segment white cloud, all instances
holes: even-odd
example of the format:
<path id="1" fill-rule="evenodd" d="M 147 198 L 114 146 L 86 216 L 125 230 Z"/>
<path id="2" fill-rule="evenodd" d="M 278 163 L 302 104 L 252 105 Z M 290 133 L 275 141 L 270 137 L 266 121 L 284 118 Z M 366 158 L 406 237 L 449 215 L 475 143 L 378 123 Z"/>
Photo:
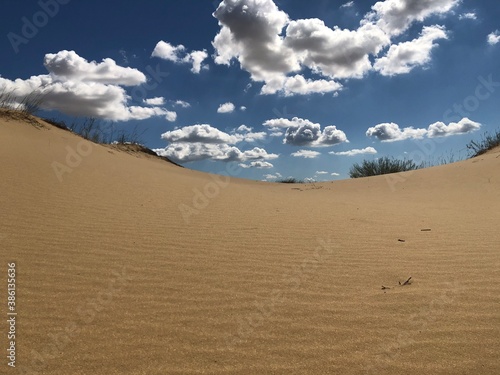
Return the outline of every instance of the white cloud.
<path id="1" fill-rule="evenodd" d="M 156 57 L 179 64 L 191 64 L 192 66 L 191 71 L 196 74 L 200 73 L 201 69 L 205 69 L 208 67 L 203 65 L 203 61 L 209 56 L 205 50 L 201 51 L 194 51 L 187 54 L 186 49 L 183 45 L 174 46 L 171 44 L 162 40 L 158 42 L 153 51 L 151 56 Z"/>
<path id="2" fill-rule="evenodd" d="M 317 171 L 316 170 L 315 175 L 326 175 L 330 172 L 324 171 Z"/>
<path id="3" fill-rule="evenodd" d="M 172 143 L 165 148 L 153 150 L 159 155 L 167 157 L 173 161 L 179 163 L 183 163 L 204 160 L 208 159 L 227 162 L 236 161 L 242 162 L 250 160 L 271 160 L 280 157 L 276 154 L 269 154 L 266 150 L 256 147 L 250 150 L 242 151 L 237 147 L 226 144 L 194 143 Z"/>
<path id="4" fill-rule="evenodd" d="M 338 173 L 331 173 L 331 176 L 338 177 L 336 176 L 340 176 L 340 174 Z"/>
<path id="5" fill-rule="evenodd" d="M 375 58 L 383 49 L 391 44 L 391 39 L 400 35 L 414 22 L 421 21 L 432 15 L 443 15 L 449 13 L 460 0 L 387 0 L 377 2 L 363 19 L 357 29 L 352 30 L 326 26 L 321 19 L 292 19 L 271 0 L 223 0 L 213 15 L 219 21 L 220 30 L 212 42 L 215 49 L 214 61 L 218 64 L 230 65 L 233 60 L 237 61 L 241 68 L 249 72 L 253 81 L 264 83 L 260 94 L 306 95 L 317 93 L 336 93 L 343 88 L 338 79 L 362 78 L 373 69 L 371 59 Z M 407 60 L 403 59 L 405 65 L 418 65 L 423 57 L 415 58 Z M 320 77 L 304 78 L 304 71 Z M 346 2 L 343 7 L 351 6 L 353 2 Z"/>
<path id="6" fill-rule="evenodd" d="M 304 177 L 304 182 L 307 183 L 312 183 L 317 182 L 315 178 L 309 177 L 305 178 Z"/>
<path id="7" fill-rule="evenodd" d="M 279 178 L 280 178 L 284 177 L 279 173 L 277 172 L 274 174 L 267 174 L 263 176 L 265 179 L 266 180 L 275 180 Z"/>
<path id="8" fill-rule="evenodd" d="M 245 106 L 240 106 L 240 111 L 246 111 L 247 107 Z"/>
<path id="9" fill-rule="evenodd" d="M 218 109 L 217 112 L 218 113 L 231 113 L 235 110 L 235 106 L 233 103 L 229 102 L 223 104 L 221 104 Z"/>
<path id="10" fill-rule="evenodd" d="M 236 129 L 235 130 L 236 132 L 241 133 L 248 133 L 252 131 L 254 129 L 245 125 L 241 125 Z"/>
<path id="11" fill-rule="evenodd" d="M 241 139 L 236 136 L 225 133 L 207 124 L 198 124 L 196 125 L 187 126 L 176 130 L 166 132 L 161 135 L 161 138 L 172 143 L 176 142 L 191 143 L 201 142 L 201 143 L 224 144 L 235 144 Z"/>
<path id="12" fill-rule="evenodd" d="M 74 51 L 63 50 L 55 54 L 46 54 L 44 60 L 44 66 L 50 72 L 53 77 L 57 77 L 54 81 L 67 81 L 87 83 L 99 83 L 105 85 L 134 86 L 147 82 L 144 74 L 136 69 L 118 66 L 114 60 L 106 58 L 100 63 L 93 61 L 89 62 L 85 59 L 81 57 Z"/>
<path id="13" fill-rule="evenodd" d="M 298 146 L 321 147 L 330 146 L 345 142 L 348 142 L 347 138 L 344 132 L 338 129 L 334 126 L 328 126 L 321 130 L 320 124 L 311 122 L 310 120 L 295 117 L 291 120 L 280 118 L 265 121 L 262 125 L 269 127 L 273 132 L 280 133 L 279 129 L 286 128 L 285 135 L 283 143 Z"/>
<path id="14" fill-rule="evenodd" d="M 154 98 L 146 99 L 145 98 L 144 103 L 148 105 L 155 106 L 164 105 L 165 103 L 165 99 L 162 97 L 156 97 Z"/>
<path id="15" fill-rule="evenodd" d="M 299 150 L 299 151 L 292 153 L 291 156 L 296 157 L 304 157 L 302 158 L 310 159 L 317 158 L 321 153 L 316 151 L 308 150 Z"/>
<path id="16" fill-rule="evenodd" d="M 451 11 L 455 6 L 459 4 L 461 0 L 387 0 L 377 2 L 372 8 L 372 12 L 365 17 L 366 22 L 375 22 L 377 26 L 389 35 L 393 36 L 397 36 L 405 32 L 412 23 L 416 21 L 422 22 L 431 15 L 442 15 Z"/>
<path id="17" fill-rule="evenodd" d="M 345 3 L 340 6 L 340 8 L 349 8 L 354 6 L 354 1 L 349 1 Z"/>
<path id="18" fill-rule="evenodd" d="M 241 166 L 241 167 L 246 169 L 250 168 L 265 169 L 269 169 L 275 167 L 271 163 L 263 161 L 252 161 L 254 162 L 250 162 L 250 164 L 246 164 L 242 163 L 238 165 Z"/>
<path id="19" fill-rule="evenodd" d="M 495 45 L 500 42 L 500 32 L 499 30 L 495 30 L 495 31 L 491 33 L 487 36 L 487 40 L 488 44 L 493 45 Z"/>
<path id="20" fill-rule="evenodd" d="M 409 139 L 419 139 L 424 137 L 427 132 L 426 129 L 416 129 L 412 127 L 408 127 L 401 130 L 398 124 L 392 123 L 382 123 L 368 129 L 365 136 L 371 137 L 375 137 L 383 142 L 388 142 L 399 141 Z"/>
<path id="21" fill-rule="evenodd" d="M 61 51 L 55 54 L 46 54 L 44 64 L 49 73 L 45 75 L 33 76 L 25 80 L 21 79 L 11 80 L 0 78 L 0 90 L 11 92 L 17 97 L 13 99 L 21 102 L 25 96 L 32 93 L 44 95 L 41 107 L 46 110 L 56 110 L 71 116 L 77 116 L 103 118 L 115 121 L 141 120 L 149 118 L 162 116 L 169 121 L 175 121 L 176 113 L 160 107 L 129 106 L 130 97 L 122 86 L 137 86 L 147 81 L 145 75 L 138 70 L 119 66 L 111 59 L 105 59 L 100 64 L 94 61 L 90 62 L 79 56 L 73 51 Z"/>
<path id="22" fill-rule="evenodd" d="M 401 43 L 396 45 L 392 45 L 385 56 L 377 59 L 374 65 L 374 69 L 378 71 L 385 76 L 390 76 L 408 73 L 416 67 L 425 65 L 429 63 L 431 59 L 431 51 L 438 46 L 434 41 L 440 39 L 447 39 L 447 35 L 444 27 L 438 26 L 424 27 L 420 37 L 410 41 Z"/>
<path id="23" fill-rule="evenodd" d="M 175 101 L 174 105 L 179 106 L 183 108 L 189 108 L 191 106 L 190 103 L 186 102 L 187 101 L 178 100 L 176 101 Z"/>
<path id="24" fill-rule="evenodd" d="M 472 12 L 467 12 L 469 13 L 463 13 L 459 15 L 459 20 L 467 20 L 465 19 L 476 20 L 477 18 L 477 17 L 476 13 Z"/>
<path id="25" fill-rule="evenodd" d="M 377 154 L 377 150 L 375 148 L 371 147 L 367 147 L 363 149 L 353 149 L 348 151 L 342 152 L 329 152 L 329 154 L 343 156 L 351 156 L 367 154 Z"/>
<path id="26" fill-rule="evenodd" d="M 429 138 L 447 136 L 467 133 L 478 130 L 482 125 L 467 118 L 464 118 L 457 123 L 451 122 L 448 126 L 442 122 L 437 122 L 431 125 L 426 129 L 409 127 L 401 130 L 397 124 L 393 123 L 385 123 L 377 125 L 368 129 L 366 133 L 367 137 L 374 137 L 383 142 L 388 142 L 399 141 L 409 139 L 421 139 L 426 136 Z"/>
<path id="27" fill-rule="evenodd" d="M 480 129 L 481 124 L 473 121 L 467 118 L 464 118 L 457 123 L 451 122 L 448 126 L 442 122 L 438 122 L 431 124 L 428 128 L 427 136 L 430 138 L 448 136 L 467 133 L 475 131 Z"/>

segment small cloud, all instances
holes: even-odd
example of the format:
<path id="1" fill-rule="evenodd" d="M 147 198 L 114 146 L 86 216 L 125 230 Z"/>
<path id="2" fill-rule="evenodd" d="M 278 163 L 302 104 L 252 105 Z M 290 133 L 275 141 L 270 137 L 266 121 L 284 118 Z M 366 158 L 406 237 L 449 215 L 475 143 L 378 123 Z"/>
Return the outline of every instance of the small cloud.
<path id="1" fill-rule="evenodd" d="M 488 44 L 493 45 L 491 46 L 495 45 L 500 42 L 500 32 L 499 30 L 495 30 L 495 31 L 491 33 L 487 36 L 487 40 Z"/>
<path id="2" fill-rule="evenodd" d="M 310 159 L 317 158 L 321 153 L 316 151 L 308 150 L 299 150 L 299 151 L 292 153 L 291 156 L 296 157 L 304 157 L 302 158 Z"/>
<path id="3" fill-rule="evenodd" d="M 183 108 L 189 108 L 191 106 L 190 103 L 186 102 L 187 101 L 178 100 L 176 101 L 175 101 L 174 105 L 179 106 Z"/>
<path id="4" fill-rule="evenodd" d="M 338 173 L 331 173 L 331 176 L 337 177 L 341 175 Z"/>
<path id="5" fill-rule="evenodd" d="M 275 180 L 279 178 L 280 178 L 284 177 L 279 173 L 277 172 L 274 174 L 267 174 L 263 176 L 265 179 L 266 180 Z"/>
<path id="6" fill-rule="evenodd" d="M 240 111 L 246 111 L 247 107 L 245 106 L 241 106 L 240 109 Z"/>
<path id="7" fill-rule="evenodd" d="M 473 12 L 467 12 L 469 13 L 464 13 L 459 15 L 459 20 L 467 20 L 465 19 L 475 20 L 477 19 L 477 15 Z"/>
<path id="8" fill-rule="evenodd" d="M 424 137 L 428 130 L 424 129 L 416 129 L 412 127 L 409 127 L 402 129 L 397 124 L 393 123 L 382 123 L 368 129 L 365 135 L 369 137 L 374 137 L 378 139 L 383 142 L 389 142 L 400 141 L 408 139 L 420 139 Z"/>
<path id="9" fill-rule="evenodd" d="M 312 183 L 316 182 L 316 179 L 309 177 L 305 178 L 304 177 L 304 182 L 307 183 Z"/>
<path id="10" fill-rule="evenodd" d="M 239 164 L 239 166 L 246 169 L 250 168 L 265 169 L 269 169 L 274 167 L 274 165 L 268 162 L 262 161 L 254 161 L 249 164 L 245 164 L 243 163 Z"/>
<path id="11" fill-rule="evenodd" d="M 315 175 L 326 175 L 330 172 L 324 171 L 317 171 L 316 170 Z"/>
<path id="12" fill-rule="evenodd" d="M 208 65 L 203 65 L 203 61 L 209 56 L 205 50 L 201 51 L 186 52 L 186 48 L 182 45 L 174 46 L 167 42 L 163 41 L 159 41 L 155 47 L 152 53 L 151 57 L 156 57 L 179 64 L 191 64 L 192 66 L 191 71 L 196 74 L 200 73 L 201 70 L 208 69 Z"/>
<path id="13" fill-rule="evenodd" d="M 231 113 L 235 110 L 235 106 L 233 103 L 229 102 L 223 104 L 221 104 L 218 109 L 217 112 L 218 113 Z"/>
<path id="14" fill-rule="evenodd" d="M 371 147 L 367 147 L 363 149 L 355 149 L 343 152 L 329 152 L 329 154 L 343 156 L 351 156 L 367 154 L 377 154 L 377 150 L 375 148 Z"/>
<path id="15" fill-rule="evenodd" d="M 242 125 L 240 126 L 236 129 L 236 132 L 241 133 L 247 133 L 252 131 L 254 129 L 245 125 Z"/>
<path id="16" fill-rule="evenodd" d="M 347 2 L 341 5 L 340 8 L 350 8 L 354 6 L 354 1 L 350 1 L 348 2 Z"/>
<path id="17" fill-rule="evenodd" d="M 156 98 L 145 99 L 144 102 L 145 104 L 153 106 L 157 106 L 164 105 L 165 103 L 165 99 L 162 97 L 154 97 Z"/>
<path id="18" fill-rule="evenodd" d="M 454 135 L 469 133 L 480 129 L 481 124 L 473 121 L 467 118 L 464 118 L 457 123 L 452 122 L 448 125 L 442 122 L 437 122 L 429 126 L 427 135 L 429 138 L 440 137 L 444 137 Z"/>

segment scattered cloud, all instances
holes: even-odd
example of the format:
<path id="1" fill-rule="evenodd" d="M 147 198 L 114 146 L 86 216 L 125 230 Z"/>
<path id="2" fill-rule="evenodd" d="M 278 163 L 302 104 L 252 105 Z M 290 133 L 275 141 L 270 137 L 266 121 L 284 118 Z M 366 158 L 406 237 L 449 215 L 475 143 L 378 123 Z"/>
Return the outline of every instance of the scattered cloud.
<path id="1" fill-rule="evenodd" d="M 162 97 L 154 97 L 156 98 L 145 99 L 144 102 L 145 104 L 153 106 L 157 106 L 164 105 L 165 103 L 165 99 Z"/>
<path id="2" fill-rule="evenodd" d="M 187 101 L 178 100 L 174 102 L 174 103 L 175 106 L 179 106 L 183 108 L 189 108 L 191 106 L 190 103 L 186 102 Z"/>
<path id="3" fill-rule="evenodd" d="M 291 120 L 283 118 L 272 119 L 265 121 L 262 125 L 269 127 L 271 131 L 277 134 L 280 133 L 280 129 L 286 129 L 283 143 L 298 146 L 321 147 L 330 146 L 345 142 L 348 142 L 347 138 L 344 132 L 336 128 L 336 126 L 328 126 L 321 130 L 321 125 L 310 121 L 310 120 L 295 117 Z"/>
<path id="4" fill-rule="evenodd" d="M 417 129 L 410 127 L 402 129 L 395 123 L 385 123 L 377 125 L 368 129 L 366 133 L 367 137 L 374 137 L 383 142 L 388 142 L 399 141 L 409 139 L 421 139 L 426 136 L 429 138 L 440 137 L 462 134 L 469 133 L 480 129 L 481 124 L 473 121 L 467 118 L 464 118 L 457 123 L 451 122 L 448 126 L 442 122 L 437 122 L 431 125 L 426 129 Z"/>
<path id="5" fill-rule="evenodd" d="M 459 20 L 476 20 L 477 18 L 477 16 L 475 12 L 469 12 L 467 13 L 463 13 L 459 15 Z"/>
<path id="6" fill-rule="evenodd" d="M 299 151 L 292 153 L 291 156 L 296 157 L 300 157 L 308 159 L 318 158 L 317 157 L 322 154 L 321 153 L 316 151 L 308 150 L 299 150 Z"/>
<path id="7" fill-rule="evenodd" d="M 254 162 L 250 162 L 250 164 L 245 164 L 243 163 L 239 164 L 239 166 L 246 169 L 250 168 L 265 169 L 269 169 L 275 167 L 271 163 L 263 161 L 252 161 Z"/>
<path id="8" fill-rule="evenodd" d="M 235 108 L 235 106 L 233 103 L 229 102 L 222 104 L 218 107 L 217 113 L 230 113 L 234 112 Z"/>
<path id="9" fill-rule="evenodd" d="M 153 51 L 151 57 L 157 57 L 161 59 L 173 62 L 177 64 L 191 64 L 192 66 L 191 71 L 196 74 L 200 73 L 201 69 L 206 69 L 209 67 L 207 65 L 203 65 L 203 61 L 208 57 L 206 50 L 200 51 L 186 52 L 186 48 L 182 45 L 174 46 L 171 44 L 162 40 L 158 42 Z"/>
<path id="10" fill-rule="evenodd" d="M 377 154 L 377 150 L 375 148 L 371 147 L 367 147 L 363 149 L 353 149 L 348 151 L 342 152 L 329 152 L 329 154 L 343 156 L 353 156 L 367 154 Z"/>
<path id="11" fill-rule="evenodd" d="M 439 137 L 449 136 L 453 135 L 469 133 L 480 129 L 481 124 L 473 121 L 467 118 L 464 118 L 457 123 L 452 122 L 448 125 L 442 122 L 438 122 L 431 124 L 428 128 L 427 136 L 430 138 Z"/>
<path id="12" fill-rule="evenodd" d="M 275 180 L 279 178 L 280 178 L 284 177 L 279 173 L 277 172 L 274 174 L 267 174 L 263 176 L 265 180 Z"/>
<path id="13" fill-rule="evenodd" d="M 240 111 L 246 111 L 247 107 L 245 106 L 240 106 Z"/>
<path id="14" fill-rule="evenodd" d="M 222 131 L 207 124 L 198 124 L 196 125 L 187 126 L 176 130 L 166 132 L 161 135 L 161 138 L 171 143 L 178 142 L 194 143 L 196 142 L 218 144 L 235 144 L 241 139 L 233 135 L 230 135 Z"/>
<path id="15" fill-rule="evenodd" d="M 146 83 L 146 77 L 143 73 L 136 69 L 118 66 L 114 60 L 107 58 L 100 63 L 93 61 L 89 62 L 74 51 L 63 50 L 55 54 L 45 54 L 44 65 L 49 74 L 45 75 L 33 76 L 25 80 L 21 79 L 11 80 L 0 77 L 0 91 L 12 92 L 16 96 L 12 99 L 21 103 L 25 96 L 31 94 L 39 94 L 43 96 L 41 108 L 47 110 L 56 110 L 71 116 L 93 117 L 116 121 L 140 120 L 162 116 L 168 121 L 175 121 L 177 116 L 175 112 L 157 106 L 151 107 L 134 106 L 129 104 L 131 98 L 122 86 L 139 86 Z"/>
<path id="16" fill-rule="evenodd" d="M 331 176 L 337 177 L 341 175 L 338 173 L 331 173 Z"/>
<path id="17" fill-rule="evenodd" d="M 318 181 L 315 178 L 311 177 L 306 177 L 308 178 L 304 178 L 304 182 L 307 183 L 313 183 Z"/>
<path id="18" fill-rule="evenodd" d="M 218 20 L 220 28 L 212 43 L 215 50 L 214 60 L 216 64 L 230 65 L 233 60 L 237 61 L 242 69 L 250 73 L 252 81 L 264 83 L 260 94 L 273 94 L 278 93 L 286 96 L 333 93 L 337 93 L 344 87 L 337 80 L 361 78 L 374 69 L 371 61 L 385 48 L 391 45 L 392 39 L 401 35 L 415 22 L 421 22 L 433 15 L 444 15 L 450 12 L 461 0 L 387 0 L 377 2 L 363 18 L 358 28 L 352 30 L 326 26 L 321 19 L 292 19 L 271 0 L 223 0 L 213 15 Z M 436 26 L 428 26 L 419 39 L 393 46 L 391 54 L 379 62 L 378 71 L 388 71 L 409 72 L 413 67 L 428 63 L 431 50 L 435 47 L 433 41 L 444 37 L 444 30 Z M 345 8 L 353 6 L 354 2 L 350 1 L 341 6 Z M 308 78 L 301 72 L 312 73 L 312 77 Z"/>
<path id="19" fill-rule="evenodd" d="M 325 175 L 329 174 L 329 172 L 325 171 L 317 171 L 316 170 L 315 175 Z"/>
<path id="20" fill-rule="evenodd" d="M 368 129 L 365 135 L 369 137 L 374 137 L 383 142 L 387 142 L 400 141 L 408 139 L 420 139 L 424 137 L 427 132 L 427 129 L 416 129 L 412 127 L 408 127 L 401 130 L 398 124 L 392 123 L 382 123 Z"/>
<path id="21" fill-rule="evenodd" d="M 493 45 L 491 46 L 498 44 L 500 41 L 500 32 L 499 30 L 495 30 L 495 31 L 491 33 L 487 36 L 487 40 L 488 44 Z"/>
<path id="22" fill-rule="evenodd" d="M 349 8 L 354 6 L 354 1 L 349 1 L 345 3 L 340 6 L 340 8 Z"/>
<path id="23" fill-rule="evenodd" d="M 153 150 L 159 155 L 167 157 L 177 163 L 184 163 L 210 159 L 216 161 L 233 162 L 231 161 L 244 162 L 250 160 L 271 160 L 280 157 L 276 154 L 270 154 L 264 149 L 256 147 L 250 150 L 242 151 L 237 147 L 226 144 L 219 144 L 201 143 L 172 143 L 165 148 Z"/>
<path id="24" fill-rule="evenodd" d="M 374 65 L 374 69 L 378 71 L 385 76 L 390 76 L 409 73 L 413 69 L 419 66 L 423 66 L 429 63 L 431 59 L 431 51 L 438 46 L 435 41 L 439 39 L 447 39 L 447 35 L 443 26 L 429 26 L 424 27 L 420 37 L 410 41 L 391 46 L 385 56 L 377 59 Z"/>

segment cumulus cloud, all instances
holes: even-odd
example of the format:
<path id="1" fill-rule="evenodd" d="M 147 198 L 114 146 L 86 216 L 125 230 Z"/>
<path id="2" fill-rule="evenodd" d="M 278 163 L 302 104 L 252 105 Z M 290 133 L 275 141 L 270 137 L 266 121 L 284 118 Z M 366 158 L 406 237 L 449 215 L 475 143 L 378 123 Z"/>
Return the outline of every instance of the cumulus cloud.
<path id="1" fill-rule="evenodd" d="M 336 176 L 340 176 L 340 174 L 338 173 L 331 173 L 331 176 L 338 177 Z"/>
<path id="2" fill-rule="evenodd" d="M 209 159 L 217 161 L 231 162 L 232 161 L 242 162 L 250 160 L 271 160 L 280 157 L 276 154 L 270 154 L 264 149 L 256 147 L 250 150 L 242 151 L 237 147 L 226 144 L 194 143 L 172 143 L 165 148 L 153 150 L 159 155 L 167 157 L 177 163 L 184 163 Z"/>
<path id="3" fill-rule="evenodd" d="M 428 128 L 427 136 L 430 138 L 448 136 L 460 134 L 469 133 L 480 129 L 481 124 L 473 121 L 467 118 L 464 118 L 457 123 L 452 122 L 448 125 L 442 122 L 438 122 L 431 124 Z"/>
<path id="4" fill-rule="evenodd" d="M 222 131 L 207 124 L 198 124 L 196 125 L 187 126 L 176 130 L 166 132 L 161 135 L 161 138 L 171 143 L 178 142 L 182 142 L 193 143 L 198 142 L 216 144 L 235 144 L 241 139 L 233 135 L 230 135 Z"/>
<path id="5" fill-rule="evenodd" d="M 283 118 L 271 119 L 264 122 L 263 125 L 269 127 L 274 132 L 278 134 L 280 129 L 286 128 L 285 135 L 283 143 L 298 146 L 321 147 L 330 146 L 345 142 L 348 142 L 347 138 L 344 132 L 336 128 L 336 126 L 328 126 L 321 130 L 321 124 L 311 122 L 310 120 L 295 117 L 291 120 Z"/>
<path id="6" fill-rule="evenodd" d="M 291 156 L 296 157 L 300 157 L 308 159 L 318 158 L 317 157 L 322 154 L 321 153 L 316 151 L 308 150 L 299 150 L 299 151 L 292 153 Z"/>
<path id="7" fill-rule="evenodd" d="M 342 152 L 329 152 L 329 154 L 343 156 L 353 156 L 367 154 L 377 154 L 377 150 L 375 148 L 371 147 L 367 147 L 363 149 L 353 149 L 348 151 Z"/>
<path id="8" fill-rule="evenodd" d="M 495 30 L 495 31 L 491 33 L 487 36 L 487 40 L 488 44 L 493 45 L 491 46 L 495 45 L 500 42 L 500 32 L 499 30 Z"/>
<path id="9" fill-rule="evenodd" d="M 263 176 L 265 180 L 275 180 L 279 178 L 280 178 L 284 177 L 280 173 L 276 172 L 275 174 L 267 174 Z"/>
<path id="10" fill-rule="evenodd" d="M 473 121 L 467 118 L 464 118 L 457 123 L 451 122 L 448 126 L 442 122 L 437 122 L 431 125 L 426 129 L 409 127 L 402 129 L 395 123 L 385 123 L 377 125 L 368 129 L 366 133 L 367 137 L 374 137 L 383 142 L 388 142 L 399 141 L 409 139 L 421 139 L 426 136 L 429 138 L 448 136 L 467 133 L 480 129 L 481 124 Z"/>
<path id="11" fill-rule="evenodd" d="M 242 125 L 229 134 L 207 124 L 197 124 L 184 127 L 163 133 L 161 138 L 169 142 L 168 146 L 164 148 L 153 150 L 162 156 L 165 156 L 176 162 L 181 163 L 210 159 L 212 160 L 229 162 L 232 161 L 245 162 L 250 160 L 257 161 L 271 160 L 279 157 L 279 155 L 268 153 L 265 149 L 257 147 L 247 150 L 240 150 L 236 145 L 242 142 L 252 142 L 262 139 L 267 135 L 265 132 L 253 133 L 249 127 Z M 257 164 L 252 167 L 265 168 L 265 164 L 258 166 Z"/>
<path id="12" fill-rule="evenodd" d="M 317 93 L 337 93 L 343 86 L 337 81 L 343 79 L 362 78 L 373 69 L 371 59 L 376 58 L 381 51 L 391 44 L 391 40 L 405 32 L 413 22 L 422 21 L 432 15 L 442 15 L 450 12 L 460 0 L 387 0 L 377 2 L 365 16 L 357 29 L 352 30 L 326 26 L 321 19 L 292 19 L 271 0 L 223 0 L 213 15 L 219 21 L 220 30 L 212 42 L 215 49 L 214 61 L 218 64 L 230 65 L 233 60 L 238 62 L 241 68 L 249 72 L 253 81 L 264 83 L 260 94 L 306 95 Z M 409 56 L 405 59 L 402 50 L 398 59 L 402 59 L 400 65 L 409 66 L 418 65 L 424 57 Z M 424 40 L 414 41 L 410 47 L 417 48 L 417 42 L 424 44 Z M 312 73 L 312 77 L 306 79 L 303 71 Z M 347 2 L 342 7 L 350 7 L 354 2 Z M 423 45 L 421 54 L 425 55 L 426 45 Z M 426 34 L 426 41 L 431 37 Z"/>
<path id="13" fill-rule="evenodd" d="M 263 161 L 253 161 L 248 164 L 242 163 L 238 165 L 246 169 L 250 168 L 265 169 L 269 169 L 275 167 L 271 163 Z"/>
<path id="14" fill-rule="evenodd" d="M 136 69 L 120 67 L 112 59 L 104 59 L 100 64 L 94 61 L 90 62 L 76 54 L 76 52 L 63 50 L 55 54 L 46 54 L 44 64 L 49 74 L 45 75 L 33 76 L 25 80 L 21 79 L 11 80 L 0 78 L 0 90 L 13 93 L 15 101 L 21 102 L 25 96 L 32 93 L 44 96 L 40 107 L 46 110 L 56 110 L 72 116 L 81 116 L 101 118 L 117 121 L 141 120 L 153 117 L 162 116 L 169 121 L 175 121 L 176 113 L 161 107 L 145 107 L 129 105 L 130 97 L 122 86 L 138 86 L 146 81 L 145 75 Z"/>
<path id="15" fill-rule="evenodd" d="M 206 50 L 198 51 L 186 52 L 186 48 L 182 45 L 175 46 L 162 40 L 157 43 L 154 49 L 151 56 L 156 57 L 179 64 L 191 64 L 192 66 L 191 71 L 196 74 L 200 73 L 201 69 L 205 69 L 209 66 L 203 65 L 203 61 L 208 57 Z"/>
<path id="16" fill-rule="evenodd" d="M 366 21 L 374 22 L 379 27 L 387 34 L 393 36 L 398 36 L 404 32 L 416 21 L 422 22 L 431 15 L 442 15 L 451 11 L 454 7 L 460 3 L 460 0 L 386 0 L 378 2 L 372 6 L 372 11 L 365 17 Z"/>
<path id="17" fill-rule="evenodd" d="M 235 108 L 235 106 L 233 103 L 229 102 L 222 104 L 218 107 L 217 113 L 230 113 L 234 112 Z"/>
<path id="18" fill-rule="evenodd" d="M 416 129 L 412 127 L 408 127 L 401 130 L 398 124 L 392 123 L 382 123 L 370 128 L 366 131 L 366 136 L 371 137 L 375 137 L 383 142 L 387 142 L 400 141 L 408 139 L 419 139 L 424 137 L 427 132 L 427 129 Z"/>
<path id="19" fill-rule="evenodd" d="M 374 69 L 378 71 L 385 76 L 390 76 L 407 73 L 416 67 L 425 65 L 429 63 L 431 59 L 431 51 L 438 46 L 435 41 L 439 39 L 447 39 L 447 35 L 444 27 L 438 26 L 424 27 L 420 37 L 410 41 L 401 43 L 396 45 L 392 45 L 385 56 L 377 59 L 374 65 Z"/>
<path id="20" fill-rule="evenodd" d="M 156 98 L 145 99 L 144 102 L 145 104 L 153 106 L 164 105 L 165 103 L 165 99 L 162 97 L 154 97 Z"/>
<path id="21" fill-rule="evenodd" d="M 316 170 L 315 175 L 326 175 L 330 172 L 324 171 L 317 171 Z"/>

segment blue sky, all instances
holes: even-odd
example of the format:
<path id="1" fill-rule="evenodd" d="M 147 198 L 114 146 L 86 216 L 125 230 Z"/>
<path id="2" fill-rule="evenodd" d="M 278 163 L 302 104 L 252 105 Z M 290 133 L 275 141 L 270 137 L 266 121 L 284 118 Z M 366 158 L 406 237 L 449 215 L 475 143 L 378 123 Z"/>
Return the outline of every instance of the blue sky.
<path id="1" fill-rule="evenodd" d="M 302 1 L 297 0 L 153 1 L 124 1 L 28 0 L 0 3 L 1 23 L 0 90 L 12 91 L 21 97 L 32 91 L 45 93 L 43 116 L 72 120 L 76 117 L 99 117 L 106 126 L 127 131 L 138 129 L 145 145 L 189 168 L 219 173 L 236 164 L 238 177 L 273 180 L 280 177 L 314 178 L 318 181 L 347 178 L 349 168 L 354 162 L 385 156 L 408 157 L 418 161 L 436 161 L 444 155 L 466 156 L 465 143 L 499 127 L 498 103 L 500 98 L 500 8 L 495 1 L 421 0 L 349 1 L 320 0 Z"/>

